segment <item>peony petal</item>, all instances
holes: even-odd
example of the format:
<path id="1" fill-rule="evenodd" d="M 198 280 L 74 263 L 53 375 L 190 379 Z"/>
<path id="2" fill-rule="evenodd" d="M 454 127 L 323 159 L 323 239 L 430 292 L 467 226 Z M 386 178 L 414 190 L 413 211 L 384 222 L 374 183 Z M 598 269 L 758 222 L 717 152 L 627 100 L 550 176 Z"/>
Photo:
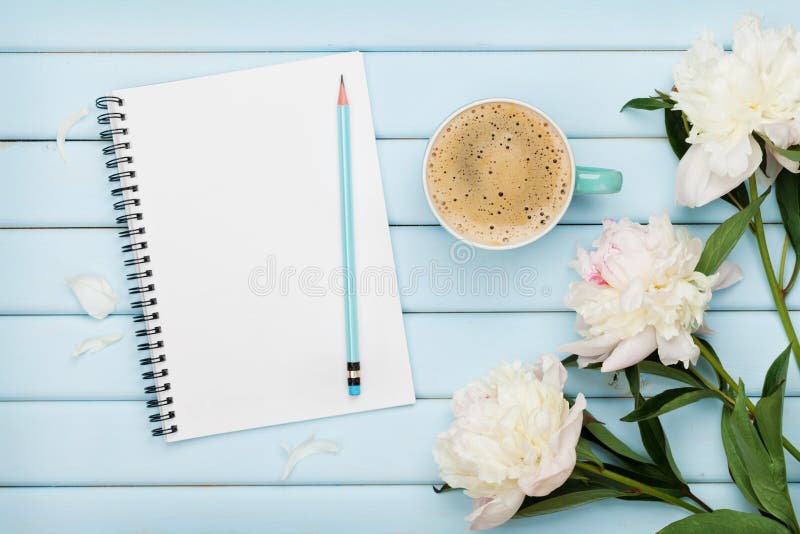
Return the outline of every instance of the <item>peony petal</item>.
<path id="1" fill-rule="evenodd" d="M 641 307 L 645 293 L 645 288 L 643 280 L 639 276 L 630 281 L 629 285 L 620 297 L 620 305 L 623 312 L 630 312 Z"/>
<path id="2" fill-rule="evenodd" d="M 323 453 L 338 454 L 340 447 L 336 442 L 328 440 L 315 440 L 313 432 L 307 439 L 292 449 L 287 445 L 282 445 L 287 454 L 287 459 L 281 480 L 286 480 L 296 465 L 304 459 L 312 455 Z"/>
<path id="3" fill-rule="evenodd" d="M 751 135 L 748 140 L 749 153 L 743 171 L 732 176 L 717 174 L 712 171 L 711 166 L 712 154 L 699 144 L 692 145 L 680 161 L 676 176 L 676 203 L 690 207 L 698 207 L 706 204 L 730 191 L 742 183 L 755 171 L 761 160 L 761 149 Z"/>
<path id="4" fill-rule="evenodd" d="M 123 338 L 123 334 L 118 333 L 109 335 L 86 339 L 75 348 L 73 352 L 73 356 L 79 356 L 85 353 L 95 353 L 100 351 L 112 344 L 117 342 Z"/>
<path id="5" fill-rule="evenodd" d="M 504 523 L 513 517 L 523 502 L 525 495 L 520 489 L 514 488 L 507 491 L 500 495 L 493 497 L 489 497 L 473 500 L 473 512 L 464 518 L 466 521 L 471 522 L 470 529 L 474 531 L 491 529 Z"/>
<path id="6" fill-rule="evenodd" d="M 560 360 L 553 355 L 549 354 L 545 354 L 540 356 L 534 365 L 534 373 L 542 383 L 562 390 L 567 378 L 567 372 Z"/>
<path id="7" fill-rule="evenodd" d="M 763 128 L 764 132 L 775 145 L 780 148 L 784 148 L 800 143 L 800 124 L 795 120 L 785 123 L 766 124 Z M 793 161 L 777 153 L 773 147 L 767 144 L 767 163 L 766 170 L 767 186 L 772 184 L 780 171 L 784 168 L 790 172 L 797 174 L 800 170 L 800 162 Z"/>
<path id="8" fill-rule="evenodd" d="M 736 263 L 729 261 L 725 261 L 720 266 L 717 272 L 718 276 L 717 280 L 712 288 L 713 291 L 726 288 L 734 284 L 743 279 L 743 274 L 741 269 Z"/>
<path id="9" fill-rule="evenodd" d="M 103 319 L 114 311 L 118 298 L 111 287 L 106 280 L 99 276 L 87 275 L 80 275 L 76 276 L 66 276 L 65 280 L 79 301 L 84 310 L 91 316 L 97 319 Z"/>
<path id="10" fill-rule="evenodd" d="M 689 363 L 696 364 L 700 353 L 699 347 L 694 342 L 689 332 L 683 331 L 682 332 L 668 340 L 659 337 L 657 341 L 659 358 L 664 365 L 673 365 L 681 361 L 687 369 L 689 367 Z"/>
<path id="11" fill-rule="evenodd" d="M 57 133 L 57 149 L 62 159 L 66 164 L 67 160 L 65 153 L 65 142 L 66 136 L 69 130 L 89 113 L 88 109 L 84 108 L 72 114 L 62 121 L 62 122 L 59 126 Z"/>
<path id="12" fill-rule="evenodd" d="M 704 322 L 700 326 L 694 333 L 696 334 L 707 335 L 714 335 L 715 331 L 712 329 Z"/>
<path id="13" fill-rule="evenodd" d="M 629 338 L 622 340 L 603 363 L 601 370 L 603 372 L 609 372 L 621 370 L 635 364 L 644 359 L 656 349 L 657 345 L 655 331 L 653 327 L 647 327 L 639 333 Z"/>
<path id="14" fill-rule="evenodd" d="M 576 448 L 583 425 L 583 412 L 586 407 L 586 401 L 583 394 L 578 394 L 573 405 L 564 421 L 560 430 L 549 439 L 549 450 L 554 451 L 554 455 L 541 463 L 538 470 L 532 473 L 523 474 L 519 479 L 518 483 L 521 489 L 529 496 L 540 497 L 548 495 L 563 485 L 569 477 L 574 469 L 576 461 Z"/>
<path id="15" fill-rule="evenodd" d="M 598 356 L 610 352 L 620 341 L 618 337 L 611 334 L 603 334 L 603 335 L 560 345 L 558 351 L 571 353 L 583 357 L 587 357 Z"/>

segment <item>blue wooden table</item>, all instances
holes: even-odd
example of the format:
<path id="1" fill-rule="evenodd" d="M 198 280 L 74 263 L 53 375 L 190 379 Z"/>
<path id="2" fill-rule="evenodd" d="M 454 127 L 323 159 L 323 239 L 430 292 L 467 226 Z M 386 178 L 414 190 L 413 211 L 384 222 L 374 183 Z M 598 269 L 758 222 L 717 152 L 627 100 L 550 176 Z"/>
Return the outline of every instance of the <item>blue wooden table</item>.
<path id="1" fill-rule="evenodd" d="M 631 0 L 554 2 L 511 1 L 299 2 L 23 1 L 1 1 L 0 43 L 0 532 L 404 532 L 462 532 L 471 503 L 460 492 L 434 496 L 430 486 L 439 480 L 430 451 L 435 434 L 448 426 L 451 392 L 504 359 L 531 358 L 575 337 L 572 316 L 562 305 L 576 243 L 590 245 L 604 216 L 645 219 L 650 212 L 663 210 L 703 238 L 731 212 L 720 202 L 695 211 L 673 206 L 675 161 L 662 132 L 661 114 L 617 111 L 627 99 L 670 87 L 671 67 L 692 39 L 708 28 L 729 44 L 732 24 L 741 14 L 756 10 L 770 26 L 800 21 L 794 1 L 677 1 L 656 5 Z M 65 165 L 53 142 L 60 121 L 111 89 L 283 62 L 336 51 L 364 50 L 400 285 L 416 266 L 434 263 L 470 273 L 479 268 L 534 269 L 533 294 L 481 286 L 444 294 L 424 284 L 402 295 L 418 402 L 411 407 L 243 432 L 168 445 L 150 436 L 127 301 L 105 322 L 83 315 L 63 276 L 88 272 L 105 276 L 120 295 L 126 290 L 96 122 L 90 116 L 70 130 Z M 426 140 L 443 116 L 468 101 L 495 96 L 519 98 L 546 110 L 572 139 L 578 163 L 619 168 L 626 175 L 623 193 L 606 198 L 578 198 L 558 228 L 535 245 L 504 254 L 481 251 L 465 259 L 452 255 L 453 239 L 437 226 L 422 193 L 419 171 Z M 752 239 L 747 235 L 732 254 L 747 274 L 744 282 L 715 296 L 709 323 L 719 333 L 714 343 L 731 370 L 755 389 L 768 364 L 787 342 L 771 303 Z M 718 433 L 718 407 L 712 399 L 663 417 L 679 465 L 698 495 L 715 507 L 748 508 L 729 479 Z M 609 501 L 562 514 L 509 522 L 501 532 L 591 531 L 648 533 L 684 515 L 682 511 L 657 504 Z M 634 444 L 636 428 L 617 419 L 631 408 L 627 389 L 607 376 L 573 371 L 567 385 L 568 393 L 585 392 L 592 412 Z M 279 443 L 299 443 L 312 430 L 343 445 L 340 456 L 314 456 L 298 466 L 288 482 L 279 481 L 284 459 Z M 792 365 L 786 405 L 787 437 L 800 440 L 800 378 Z M 85 337 L 124 331 L 125 339 L 103 352 L 76 359 L 70 352 Z M 789 462 L 793 496 L 800 499 L 800 467 Z M 774 252 L 780 249 L 782 230 L 772 223 L 766 231 Z M 659 380 L 646 376 L 645 393 L 658 392 Z M 778 222 L 777 207 L 768 204 L 764 219 Z M 794 292 L 789 307 L 800 311 L 800 293 Z"/>

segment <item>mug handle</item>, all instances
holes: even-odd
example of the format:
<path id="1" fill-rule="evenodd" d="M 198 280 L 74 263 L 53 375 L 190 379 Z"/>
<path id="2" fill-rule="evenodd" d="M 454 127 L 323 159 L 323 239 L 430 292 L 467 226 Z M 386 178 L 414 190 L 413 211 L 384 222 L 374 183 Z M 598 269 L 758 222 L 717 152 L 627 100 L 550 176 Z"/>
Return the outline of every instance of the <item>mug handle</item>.
<path id="1" fill-rule="evenodd" d="M 621 190 L 622 182 L 622 172 L 610 169 L 576 166 L 576 183 L 574 192 L 576 195 L 617 193 Z"/>

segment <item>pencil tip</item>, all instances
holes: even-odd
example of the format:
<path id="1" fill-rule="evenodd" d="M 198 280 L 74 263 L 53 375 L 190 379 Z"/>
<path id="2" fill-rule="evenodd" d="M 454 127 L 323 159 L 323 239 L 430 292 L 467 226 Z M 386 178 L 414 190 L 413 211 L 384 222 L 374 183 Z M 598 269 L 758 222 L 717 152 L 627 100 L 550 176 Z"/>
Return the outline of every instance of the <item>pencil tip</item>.
<path id="1" fill-rule="evenodd" d="M 338 105 L 348 105 L 348 100 L 343 79 L 343 74 L 340 77 L 340 84 L 338 101 Z"/>

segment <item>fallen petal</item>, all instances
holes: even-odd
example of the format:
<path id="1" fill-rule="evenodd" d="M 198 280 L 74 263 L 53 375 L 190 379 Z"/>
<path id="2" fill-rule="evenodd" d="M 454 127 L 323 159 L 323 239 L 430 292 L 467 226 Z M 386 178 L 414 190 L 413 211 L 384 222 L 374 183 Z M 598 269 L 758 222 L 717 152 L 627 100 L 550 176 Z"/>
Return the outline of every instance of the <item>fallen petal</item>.
<path id="1" fill-rule="evenodd" d="M 118 298 L 111 287 L 105 279 L 101 277 L 92 275 L 78 275 L 76 276 L 68 276 L 64 279 L 79 301 L 86 313 L 97 319 L 103 319 L 114 311 Z"/>
<path id="2" fill-rule="evenodd" d="M 117 333 L 109 335 L 86 339 L 75 348 L 73 352 L 73 356 L 79 356 L 85 353 L 95 353 L 102 350 L 108 346 L 117 342 L 123 338 L 122 334 Z"/>
<path id="3" fill-rule="evenodd" d="M 69 130 L 89 113 L 88 109 L 84 108 L 65 118 L 59 126 L 57 133 L 57 149 L 62 159 L 66 164 L 67 160 L 65 153 L 65 142 L 66 136 Z"/>
<path id="4" fill-rule="evenodd" d="M 287 459 L 281 480 L 286 480 L 294 468 L 299 462 L 312 455 L 323 453 L 337 454 L 340 450 L 338 443 L 330 440 L 315 440 L 313 432 L 307 439 L 292 449 L 287 445 L 282 445 L 287 454 Z"/>

